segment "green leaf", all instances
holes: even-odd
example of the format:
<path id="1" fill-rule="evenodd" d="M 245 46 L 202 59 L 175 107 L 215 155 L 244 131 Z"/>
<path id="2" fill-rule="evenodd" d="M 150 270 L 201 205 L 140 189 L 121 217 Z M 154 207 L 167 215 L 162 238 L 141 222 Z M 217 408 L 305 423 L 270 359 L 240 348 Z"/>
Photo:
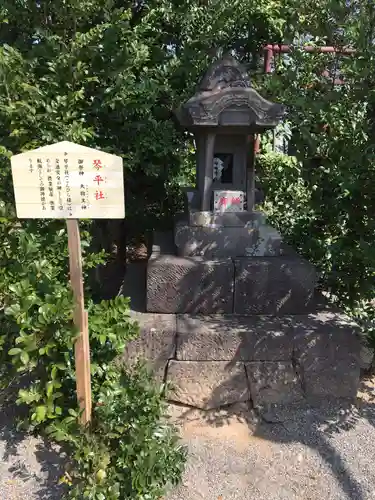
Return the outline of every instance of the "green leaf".
<path id="1" fill-rule="evenodd" d="M 20 358 L 22 362 L 26 365 L 29 361 L 29 355 L 26 351 L 22 351 L 20 355 Z"/>
<path id="2" fill-rule="evenodd" d="M 39 405 L 41 406 L 37 406 L 36 411 L 36 419 L 38 422 L 42 422 L 45 420 L 47 412 L 47 407 L 45 406 Z"/>
<path id="3" fill-rule="evenodd" d="M 6 310 L 4 311 L 6 315 L 16 317 L 20 315 L 21 309 L 20 304 L 14 304 L 10 306 L 4 309 Z"/>
<path id="4" fill-rule="evenodd" d="M 70 416 L 72 417 L 66 417 L 63 421 L 64 423 L 68 425 L 69 424 L 76 421 L 77 420 L 76 417 Z"/>
<path id="5" fill-rule="evenodd" d="M 22 352 L 22 349 L 18 348 L 13 348 L 9 350 L 8 354 L 11 356 L 17 355 Z"/>
<path id="6" fill-rule="evenodd" d="M 62 363 L 56 363 L 55 365 L 57 369 L 60 369 L 58 370 L 63 371 L 67 369 L 67 366 Z"/>
<path id="7" fill-rule="evenodd" d="M 48 382 L 47 385 L 47 397 L 50 397 L 53 392 L 54 387 L 53 382 Z"/>

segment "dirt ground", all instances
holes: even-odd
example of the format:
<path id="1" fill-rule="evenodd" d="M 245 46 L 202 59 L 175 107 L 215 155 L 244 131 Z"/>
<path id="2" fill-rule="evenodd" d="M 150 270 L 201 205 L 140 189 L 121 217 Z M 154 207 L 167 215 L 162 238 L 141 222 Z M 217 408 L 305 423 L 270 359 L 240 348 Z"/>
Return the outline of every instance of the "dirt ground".
<path id="1" fill-rule="evenodd" d="M 327 402 L 319 408 L 298 407 L 281 423 L 267 423 L 262 421 L 245 405 L 237 405 L 226 410 L 205 412 L 174 406 L 170 409 L 173 420 L 180 426 L 183 439 L 189 450 L 188 462 L 182 484 L 167 496 L 166 500 L 319 500 L 375 500 L 375 377 L 363 381 L 356 406 Z"/>

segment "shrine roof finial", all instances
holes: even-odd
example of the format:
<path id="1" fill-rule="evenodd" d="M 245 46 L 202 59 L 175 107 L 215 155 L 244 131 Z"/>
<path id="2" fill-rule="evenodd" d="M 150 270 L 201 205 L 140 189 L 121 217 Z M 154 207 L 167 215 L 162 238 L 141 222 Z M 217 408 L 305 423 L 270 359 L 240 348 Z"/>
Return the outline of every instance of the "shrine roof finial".
<path id="1" fill-rule="evenodd" d="M 218 90 L 230 87 L 249 87 L 251 86 L 249 77 L 244 67 L 230 54 L 226 54 L 223 58 L 213 63 L 206 72 L 199 86 L 199 90 L 203 92 L 206 91 L 218 91 Z"/>

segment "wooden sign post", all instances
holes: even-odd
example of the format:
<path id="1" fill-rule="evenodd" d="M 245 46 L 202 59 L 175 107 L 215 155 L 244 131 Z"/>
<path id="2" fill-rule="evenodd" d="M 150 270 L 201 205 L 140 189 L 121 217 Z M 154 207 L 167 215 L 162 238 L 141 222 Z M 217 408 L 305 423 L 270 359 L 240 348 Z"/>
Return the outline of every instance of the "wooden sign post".
<path id="1" fill-rule="evenodd" d="M 90 422 L 92 408 L 91 391 L 89 333 L 88 324 L 88 315 L 84 307 L 84 293 L 81 248 L 79 228 L 79 219 L 121 219 L 125 217 L 124 202 L 123 165 L 120 157 L 65 141 L 16 155 L 11 158 L 12 172 L 17 214 L 18 218 L 66 219 L 68 238 L 70 274 L 70 281 L 74 297 L 74 306 L 73 319 L 79 333 L 75 345 L 75 356 L 77 397 L 81 411 L 81 421 L 84 425 Z"/>
<path id="2" fill-rule="evenodd" d="M 75 356 L 76 378 L 77 396 L 82 413 L 81 420 L 84 425 L 91 420 L 92 403 L 91 397 L 90 349 L 89 344 L 88 319 L 88 315 L 84 305 L 84 294 L 82 264 L 79 224 L 77 219 L 68 219 L 67 224 L 70 274 L 70 281 L 73 292 L 74 300 L 74 311 L 73 313 L 74 323 L 78 330 L 78 335 L 75 345 Z"/>

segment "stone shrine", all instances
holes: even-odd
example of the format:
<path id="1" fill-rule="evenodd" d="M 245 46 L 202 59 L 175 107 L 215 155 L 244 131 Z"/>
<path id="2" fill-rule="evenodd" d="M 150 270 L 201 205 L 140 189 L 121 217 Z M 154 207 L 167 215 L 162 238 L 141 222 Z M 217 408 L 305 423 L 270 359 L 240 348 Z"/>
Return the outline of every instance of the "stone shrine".
<path id="1" fill-rule="evenodd" d="M 310 304 L 315 284 L 315 272 L 311 265 L 296 255 L 285 254 L 280 234 L 267 224 L 263 213 L 254 211 L 254 160 L 250 154 L 252 137 L 276 126 L 285 113 L 284 106 L 266 101 L 251 85 L 248 75 L 234 58 L 228 56 L 211 66 L 204 77 L 196 94 L 178 109 L 177 115 L 181 125 L 194 134 L 197 150 L 196 188 L 186 188 L 186 210 L 176 222 L 173 241 L 169 246 L 156 235 L 153 255 L 149 262 L 147 274 L 147 311 L 163 313 L 199 313 L 274 314 L 282 312 L 297 313 Z"/>
<path id="2" fill-rule="evenodd" d="M 315 268 L 283 243 L 280 234 L 266 222 L 265 214 L 254 210 L 254 162 L 251 154 L 253 136 L 276 126 L 284 114 L 283 106 L 268 102 L 251 86 L 247 73 L 234 58 L 226 57 L 211 66 L 202 81 L 196 94 L 177 111 L 180 124 L 194 134 L 197 148 L 196 187 L 185 189 L 186 210 L 176 218 L 174 230 L 169 233 L 156 233 L 146 272 L 145 311 L 141 308 L 133 312 L 141 327 L 140 337 L 127 346 L 125 360 L 133 360 L 141 357 L 149 362 L 158 378 L 173 383 L 166 396 L 170 401 L 205 409 L 246 402 L 271 419 L 269 411 L 331 398 L 355 399 L 360 373 L 360 339 L 357 325 L 315 292 L 316 282 Z M 143 277 L 133 276 L 129 269 L 123 293 L 134 288 L 134 283 L 143 283 Z"/>

